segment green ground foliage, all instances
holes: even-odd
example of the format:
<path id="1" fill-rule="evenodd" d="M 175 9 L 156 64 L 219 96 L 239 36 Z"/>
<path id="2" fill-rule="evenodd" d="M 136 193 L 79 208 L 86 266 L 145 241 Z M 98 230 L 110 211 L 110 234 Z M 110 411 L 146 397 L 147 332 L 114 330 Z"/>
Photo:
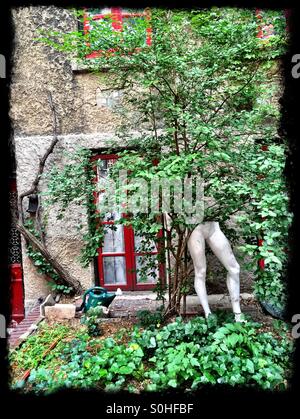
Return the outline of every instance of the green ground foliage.
<path id="1" fill-rule="evenodd" d="M 72 331 L 69 327 L 61 326 L 54 327 L 45 325 L 19 349 L 12 352 L 10 358 L 12 365 L 12 384 L 14 388 L 22 387 L 22 391 L 42 393 L 49 393 L 64 388 L 95 388 L 113 391 L 124 389 L 132 392 L 161 390 L 171 388 L 180 388 L 186 391 L 191 391 L 207 384 L 223 384 L 247 386 L 265 389 L 280 390 L 286 388 L 291 371 L 291 358 L 293 347 L 288 325 L 281 321 L 274 321 L 271 327 L 253 321 L 248 317 L 248 323 L 235 323 L 231 314 L 221 312 L 210 316 L 208 320 L 201 317 L 196 317 L 186 321 L 179 317 L 163 326 L 144 328 L 133 325 L 132 329 L 122 330 L 108 337 L 92 337 L 87 332 L 87 327 L 82 326 Z M 59 344 L 38 364 L 41 356 L 54 339 L 60 336 L 63 337 Z M 27 383 L 20 381 L 20 372 L 28 368 L 33 368 Z"/>

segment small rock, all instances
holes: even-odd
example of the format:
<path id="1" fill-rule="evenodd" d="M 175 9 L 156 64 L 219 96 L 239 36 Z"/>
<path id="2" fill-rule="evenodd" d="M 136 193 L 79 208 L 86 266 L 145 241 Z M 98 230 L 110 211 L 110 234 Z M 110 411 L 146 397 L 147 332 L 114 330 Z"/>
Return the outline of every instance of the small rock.
<path id="1" fill-rule="evenodd" d="M 49 294 L 46 298 L 44 302 L 40 305 L 40 315 L 43 317 L 45 317 L 45 307 L 48 306 L 53 306 L 55 305 L 55 301 L 51 294 Z"/>
<path id="2" fill-rule="evenodd" d="M 71 304 L 56 304 L 53 306 L 46 306 L 45 309 L 45 317 L 50 320 L 71 319 L 75 317 L 75 305 Z"/>
<path id="3" fill-rule="evenodd" d="M 249 300 L 254 298 L 253 294 L 247 293 L 241 293 L 240 296 L 242 300 L 246 300 L 250 299 Z"/>
<path id="4" fill-rule="evenodd" d="M 127 318 L 129 317 L 129 313 L 127 311 L 123 310 L 115 310 L 110 313 L 110 316 L 114 318 L 118 317 L 122 317 Z"/>

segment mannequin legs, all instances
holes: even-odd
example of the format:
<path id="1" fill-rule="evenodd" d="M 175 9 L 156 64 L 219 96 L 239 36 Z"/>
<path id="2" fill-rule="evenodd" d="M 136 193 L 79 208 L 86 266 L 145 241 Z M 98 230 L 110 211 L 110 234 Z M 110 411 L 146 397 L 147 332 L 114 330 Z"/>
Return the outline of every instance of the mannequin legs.
<path id="1" fill-rule="evenodd" d="M 230 244 L 228 240 L 218 226 L 211 236 L 206 239 L 211 249 L 216 256 L 227 270 L 227 286 L 229 293 L 234 314 L 237 321 L 240 321 L 241 308 L 240 307 L 240 284 L 239 277 L 240 269 L 239 265 L 236 260 L 234 255 Z"/>
<path id="2" fill-rule="evenodd" d="M 240 268 L 232 251 L 231 246 L 228 240 L 221 230 L 218 223 L 214 222 L 208 222 L 197 227 L 190 236 L 188 247 L 194 264 L 195 272 L 195 289 L 198 296 L 206 317 L 211 313 L 208 303 L 205 281 L 206 271 L 205 244 L 205 238 L 213 252 L 227 270 L 227 285 L 230 296 L 232 306 L 236 321 L 241 321 L 240 296 L 240 287 L 239 276 Z"/>

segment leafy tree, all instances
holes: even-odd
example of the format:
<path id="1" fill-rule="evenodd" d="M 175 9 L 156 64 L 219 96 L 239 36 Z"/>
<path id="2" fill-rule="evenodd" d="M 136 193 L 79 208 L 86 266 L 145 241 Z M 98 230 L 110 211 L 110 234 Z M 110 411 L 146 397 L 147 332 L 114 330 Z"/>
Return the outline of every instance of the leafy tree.
<path id="1" fill-rule="evenodd" d="M 129 170 L 126 185 L 117 185 L 116 193 L 121 203 L 125 196 L 133 198 L 145 182 L 183 179 L 195 176 L 203 180 L 205 197 L 204 221 L 218 221 L 233 242 L 240 238 L 246 243 L 240 248 L 250 255 L 256 278 L 256 295 L 277 305 L 284 305 L 285 287 L 282 275 L 287 256 L 285 250 L 290 217 L 285 183 L 282 175 L 285 158 L 285 138 L 278 138 L 277 126 L 280 114 L 275 98 L 278 82 L 270 83 L 271 76 L 280 72 L 278 62 L 286 47 L 285 19 L 280 11 L 265 12 L 274 25 L 274 35 L 266 40 L 257 39 L 257 22 L 253 10 L 229 8 L 175 10 L 151 9 L 152 44 L 146 45 L 145 38 L 146 29 L 149 25 L 149 18 L 137 18 L 134 28 L 126 25 L 121 32 L 112 30 L 109 18 L 99 21 L 88 35 L 78 31 L 70 33 L 48 33 L 43 41 L 74 58 L 74 51 L 78 51 L 78 60 L 97 73 L 105 71 L 108 89 L 122 89 L 122 103 L 118 110 L 121 120 L 118 134 L 125 149 L 112 169 L 111 177 L 116 180 L 120 170 Z M 170 223 L 168 230 L 162 214 L 162 207 L 147 212 L 142 204 L 137 204 L 133 216 L 127 215 L 118 222 L 131 224 L 144 238 L 144 249 L 163 229 L 165 241 L 158 256 L 162 261 L 166 252 L 168 259 L 168 286 L 170 298 L 167 313 L 178 311 L 182 295 L 186 292 L 190 271 L 187 266 L 187 240 L 196 224 L 178 211 L 176 195 L 167 213 Z M 230 229 L 227 222 L 235 213 L 239 218 L 239 232 Z M 95 49 L 99 50 L 98 58 L 91 60 L 85 57 Z M 265 257 L 265 270 L 257 269 L 257 261 Z M 100 241 L 94 239 L 91 235 L 89 245 L 99 247 Z M 264 237 L 264 246 L 257 246 L 256 237 Z M 53 203 L 65 198 L 61 189 L 61 194 L 56 194 Z M 52 188 L 58 190 L 59 178 L 52 180 Z M 160 204 L 165 197 L 160 193 Z M 262 152 L 261 141 L 266 150 Z M 110 145 L 113 149 L 119 142 Z"/>

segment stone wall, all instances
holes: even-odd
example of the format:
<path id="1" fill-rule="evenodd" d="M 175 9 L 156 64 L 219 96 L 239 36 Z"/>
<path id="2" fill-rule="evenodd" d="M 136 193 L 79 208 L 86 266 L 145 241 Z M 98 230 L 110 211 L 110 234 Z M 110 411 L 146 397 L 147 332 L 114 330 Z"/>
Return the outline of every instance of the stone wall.
<path id="1" fill-rule="evenodd" d="M 76 21 L 71 12 L 60 8 L 50 7 L 27 7 L 14 9 L 13 15 L 15 30 L 15 37 L 13 61 L 13 74 L 11 90 L 11 109 L 10 113 L 14 129 L 15 136 L 52 134 L 52 117 L 47 99 L 47 90 L 51 91 L 60 123 L 60 134 L 80 133 L 113 132 L 118 124 L 118 118 L 111 108 L 99 100 L 99 88 L 105 86 L 105 74 L 97 75 L 84 71 L 74 71 L 72 64 L 63 54 L 37 40 L 41 35 L 40 30 L 70 31 L 76 29 Z"/>
<path id="2" fill-rule="evenodd" d="M 77 23 L 70 11 L 54 7 L 25 7 L 12 10 L 15 34 L 14 45 L 10 116 L 12 121 L 17 170 L 17 182 L 18 194 L 29 189 L 38 169 L 39 160 L 43 155 L 52 140 L 53 122 L 52 115 L 48 101 L 48 90 L 52 94 L 58 121 L 59 141 L 53 153 L 49 158 L 45 167 L 45 172 L 54 165 L 63 166 L 65 159 L 63 152 L 75 150 L 79 146 L 95 149 L 107 148 L 111 139 L 115 139 L 115 131 L 120 119 L 113 106 L 119 96 L 114 92 L 105 93 L 100 90 L 106 86 L 104 74 L 97 75 L 84 71 L 74 70 L 75 65 L 63 55 L 36 39 L 41 36 L 41 30 L 69 31 L 76 29 Z M 46 242 L 49 249 L 70 272 L 82 282 L 85 289 L 94 283 L 93 265 L 84 270 L 78 261 L 78 257 L 83 244 L 81 236 L 76 227 L 81 222 L 85 223 L 87 219 L 80 208 L 73 207 L 68 210 L 63 220 L 56 220 L 56 207 L 50 210 L 46 234 Z M 23 260 L 25 299 L 28 304 L 48 292 L 47 280 L 38 273 L 27 256 L 23 241 Z M 25 209 L 28 203 L 24 200 Z M 40 186 L 43 190 L 43 181 Z"/>

